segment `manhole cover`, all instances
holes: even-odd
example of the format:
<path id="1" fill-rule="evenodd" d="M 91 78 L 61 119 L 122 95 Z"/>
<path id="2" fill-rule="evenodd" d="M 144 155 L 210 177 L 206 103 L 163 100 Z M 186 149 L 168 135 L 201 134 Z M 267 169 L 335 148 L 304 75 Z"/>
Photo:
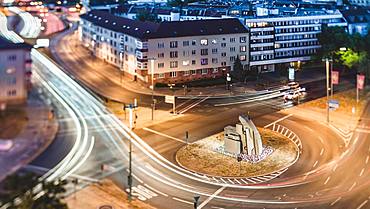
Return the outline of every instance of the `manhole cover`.
<path id="1" fill-rule="evenodd" d="M 102 205 L 104 206 L 100 206 L 99 209 L 113 209 L 113 207 L 109 205 Z"/>

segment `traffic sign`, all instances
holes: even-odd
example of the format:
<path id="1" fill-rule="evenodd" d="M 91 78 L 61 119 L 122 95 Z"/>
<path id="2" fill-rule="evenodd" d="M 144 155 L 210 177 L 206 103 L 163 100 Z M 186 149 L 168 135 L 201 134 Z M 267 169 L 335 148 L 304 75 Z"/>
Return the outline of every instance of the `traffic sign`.
<path id="1" fill-rule="evenodd" d="M 329 100 L 328 105 L 329 103 L 329 108 L 331 109 L 335 109 L 339 108 L 339 102 L 336 100 Z"/>
<path id="2" fill-rule="evenodd" d="M 175 100 L 175 96 L 171 96 L 167 95 L 165 97 L 165 103 L 167 103 L 174 104 Z"/>

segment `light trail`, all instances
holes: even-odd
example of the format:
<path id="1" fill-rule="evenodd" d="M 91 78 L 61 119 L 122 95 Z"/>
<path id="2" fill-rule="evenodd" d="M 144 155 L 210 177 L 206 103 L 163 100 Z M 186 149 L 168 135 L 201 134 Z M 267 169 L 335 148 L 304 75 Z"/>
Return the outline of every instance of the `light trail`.
<path id="1" fill-rule="evenodd" d="M 22 36 L 26 38 L 36 38 L 40 35 L 41 31 L 41 19 L 38 18 L 31 15 L 30 13 L 23 11 L 17 7 L 9 7 L 8 10 L 18 15 L 22 20 L 24 24 L 22 25 L 25 26 L 21 29 L 20 34 Z"/>

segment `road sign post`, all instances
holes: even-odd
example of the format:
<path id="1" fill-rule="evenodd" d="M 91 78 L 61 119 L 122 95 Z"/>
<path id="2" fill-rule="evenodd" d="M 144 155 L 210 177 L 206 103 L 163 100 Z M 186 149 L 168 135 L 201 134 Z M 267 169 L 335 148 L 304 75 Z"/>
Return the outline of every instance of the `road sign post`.
<path id="1" fill-rule="evenodd" d="M 165 103 L 173 104 L 173 114 L 175 115 L 176 114 L 175 109 L 176 105 L 175 104 L 175 96 L 171 96 L 167 95 L 165 97 Z"/>
<path id="2" fill-rule="evenodd" d="M 200 197 L 201 196 L 198 195 L 194 196 L 194 209 L 197 209 L 198 207 L 198 202 Z"/>
<path id="3" fill-rule="evenodd" d="M 188 138 L 189 138 L 189 134 L 187 130 L 185 133 L 186 144 L 187 143 L 188 144 L 189 143 Z"/>

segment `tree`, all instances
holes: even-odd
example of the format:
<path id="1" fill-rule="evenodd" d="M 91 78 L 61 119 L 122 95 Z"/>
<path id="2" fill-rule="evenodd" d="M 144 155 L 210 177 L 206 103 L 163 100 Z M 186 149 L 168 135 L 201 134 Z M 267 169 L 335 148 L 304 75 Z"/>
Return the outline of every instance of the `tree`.
<path id="1" fill-rule="evenodd" d="M 48 182 L 44 180 L 40 180 L 38 176 L 33 173 L 25 173 L 23 174 L 18 174 L 12 175 L 6 178 L 2 187 L 0 191 L 0 201 L 2 204 L 6 203 L 10 203 L 10 209 L 66 209 L 68 208 L 66 204 L 62 202 L 63 195 L 66 191 L 64 187 L 66 186 L 67 182 L 58 180 L 54 182 Z M 32 189 L 37 185 L 41 185 L 44 194 L 37 198 L 35 197 L 39 194 Z M 15 204 L 15 198 L 19 198 L 21 200 L 19 204 Z"/>
<path id="2" fill-rule="evenodd" d="M 158 22 L 162 22 L 161 21 L 157 14 L 154 14 L 150 12 L 151 11 L 146 9 L 144 10 L 139 11 L 136 15 L 136 19 L 142 21 Z"/>
<path id="3" fill-rule="evenodd" d="M 335 53 L 338 50 L 342 47 L 349 47 L 351 44 L 349 35 L 348 35 L 343 27 L 330 27 L 323 25 L 321 33 L 317 35 L 319 42 L 322 46 L 318 51 L 317 56 L 313 58 L 320 60 L 323 58 L 328 57 L 332 57 Z"/>
<path id="4" fill-rule="evenodd" d="M 234 62 L 233 67 L 232 76 L 238 80 L 241 81 L 245 82 L 246 76 L 246 72 L 243 66 L 239 57 L 240 56 L 237 56 Z"/>

